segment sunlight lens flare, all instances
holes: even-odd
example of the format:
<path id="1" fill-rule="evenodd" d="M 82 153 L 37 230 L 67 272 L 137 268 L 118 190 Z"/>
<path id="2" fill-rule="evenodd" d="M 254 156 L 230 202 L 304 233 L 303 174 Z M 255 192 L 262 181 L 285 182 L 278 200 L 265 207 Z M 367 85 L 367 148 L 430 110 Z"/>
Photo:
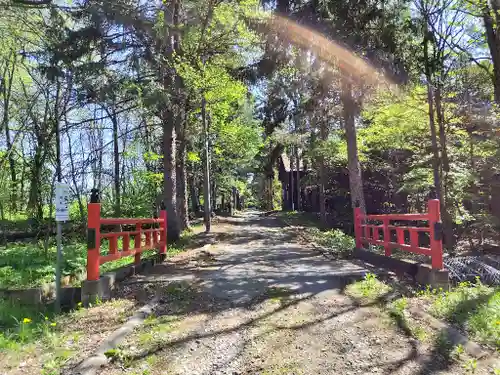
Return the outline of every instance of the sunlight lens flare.
<path id="1" fill-rule="evenodd" d="M 380 88 L 381 86 L 394 92 L 397 92 L 397 86 L 380 71 L 375 68 L 363 59 L 357 56 L 346 48 L 327 38 L 319 33 L 299 24 L 294 21 L 278 15 L 274 15 L 268 19 L 268 26 L 283 39 L 291 43 L 304 49 L 309 50 L 318 58 L 330 66 L 333 72 L 341 73 L 344 79 L 346 78 L 355 83 L 372 85 Z"/>

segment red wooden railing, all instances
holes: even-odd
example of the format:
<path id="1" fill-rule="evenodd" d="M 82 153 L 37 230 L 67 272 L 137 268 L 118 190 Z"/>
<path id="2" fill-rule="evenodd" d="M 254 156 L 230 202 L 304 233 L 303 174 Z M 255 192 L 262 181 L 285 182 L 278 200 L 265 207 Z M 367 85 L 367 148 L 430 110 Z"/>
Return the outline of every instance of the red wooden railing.
<path id="1" fill-rule="evenodd" d="M 356 245 L 357 248 L 362 248 L 364 244 L 380 245 L 384 246 L 386 256 L 390 256 L 393 249 L 398 249 L 418 254 L 430 256 L 433 269 L 443 269 L 442 234 L 442 228 L 440 212 L 440 203 L 438 199 L 428 200 L 428 212 L 424 214 L 398 214 L 376 215 L 364 215 L 360 208 L 355 208 L 354 213 Z M 427 223 L 425 226 L 406 226 L 394 225 L 394 221 L 400 222 L 405 221 Z M 420 235 L 421 232 L 429 234 L 429 239 L 430 247 L 425 247 L 421 246 Z M 391 241 L 395 232 L 396 242 Z M 409 243 L 405 240 L 409 236 Z M 404 235 L 409 232 L 408 236 Z"/>
<path id="2" fill-rule="evenodd" d="M 157 249 L 159 254 L 166 254 L 167 224 L 167 216 L 165 210 L 161 210 L 158 218 L 101 218 L 101 207 L 100 203 L 88 203 L 88 226 L 87 230 L 88 234 L 87 245 L 88 249 L 87 256 L 87 280 L 98 280 L 100 275 L 100 265 L 107 262 L 119 259 L 123 257 L 135 255 L 135 264 L 139 264 L 141 260 L 141 253 L 148 250 Z M 130 225 L 135 226 L 135 230 L 131 231 L 109 232 L 101 233 L 101 225 Z M 108 239 L 109 246 L 107 255 L 100 255 L 101 239 Z M 149 229 L 141 228 L 144 224 L 157 226 Z M 122 248 L 118 250 L 118 239 L 122 237 Z M 131 236 L 133 239 L 133 249 L 130 242 Z"/>

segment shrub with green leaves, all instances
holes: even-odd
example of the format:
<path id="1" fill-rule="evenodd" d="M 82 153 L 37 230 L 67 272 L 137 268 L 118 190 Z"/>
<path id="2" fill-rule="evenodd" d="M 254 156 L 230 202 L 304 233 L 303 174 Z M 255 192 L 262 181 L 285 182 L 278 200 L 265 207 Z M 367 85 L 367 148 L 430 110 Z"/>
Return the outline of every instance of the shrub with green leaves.
<path id="1" fill-rule="evenodd" d="M 391 289 L 391 287 L 383 282 L 377 279 L 376 275 L 371 273 L 367 273 L 363 280 L 355 282 L 347 287 L 346 290 L 347 294 L 352 296 L 356 298 L 359 298 L 371 300 L 375 300 L 383 296 L 388 293 Z"/>
<path id="2" fill-rule="evenodd" d="M 341 254 L 345 255 L 349 253 L 354 249 L 355 243 L 354 239 L 343 232 L 339 229 L 335 229 L 327 231 L 321 231 L 315 228 L 311 228 L 310 232 L 313 236 L 316 242 L 320 245 L 328 249 L 332 253 Z"/>
<path id="3" fill-rule="evenodd" d="M 495 288 L 483 285 L 478 278 L 475 283 L 465 282 L 461 283 L 450 291 L 428 291 L 422 294 L 432 302 L 430 312 L 437 317 L 442 318 L 452 323 L 456 324 L 466 331 L 475 339 L 480 342 L 500 348 L 500 288 Z"/>

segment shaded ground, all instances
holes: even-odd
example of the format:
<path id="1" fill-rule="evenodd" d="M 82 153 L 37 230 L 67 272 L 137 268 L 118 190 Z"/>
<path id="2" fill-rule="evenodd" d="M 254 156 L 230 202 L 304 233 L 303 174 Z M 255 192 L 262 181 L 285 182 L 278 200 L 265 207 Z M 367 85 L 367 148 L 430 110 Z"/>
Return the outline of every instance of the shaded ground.
<path id="1" fill-rule="evenodd" d="M 427 332 L 425 327 L 420 328 L 420 340 L 416 340 L 414 332 L 380 304 L 380 300 L 391 299 L 386 294 L 378 301 L 355 298 L 346 293 L 346 286 L 363 277 L 368 271 L 356 263 L 344 260 L 329 260 L 296 240 L 296 234 L 276 218 L 248 214 L 244 217 L 222 220 L 212 234 L 202 239 L 212 246 L 189 252 L 169 264 L 157 266 L 151 274 L 128 281 L 119 292 L 147 300 L 153 292 L 163 296 L 153 315 L 117 349 L 108 354 L 110 362 L 100 373 L 105 374 L 364 374 L 444 374 L 493 373 L 492 361 L 458 361 L 451 358 L 452 348 L 448 347 L 435 332 Z"/>

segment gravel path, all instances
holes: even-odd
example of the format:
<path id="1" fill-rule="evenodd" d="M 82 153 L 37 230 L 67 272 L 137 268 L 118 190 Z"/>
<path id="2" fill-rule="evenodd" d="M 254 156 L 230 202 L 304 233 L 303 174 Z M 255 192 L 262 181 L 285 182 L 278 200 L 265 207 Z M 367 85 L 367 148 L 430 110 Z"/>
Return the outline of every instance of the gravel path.
<path id="1" fill-rule="evenodd" d="M 152 273 L 134 282 L 142 288 L 162 286 L 167 291 L 152 319 L 131 335 L 108 366 L 102 369 L 102 374 L 195 374 L 199 375 L 220 374 L 469 374 L 464 363 L 445 360 L 433 343 L 421 343 L 402 332 L 379 306 L 354 300 L 343 293 L 346 285 L 363 277 L 367 270 L 355 263 L 343 260 L 329 260 L 295 239 L 295 235 L 276 218 L 259 216 L 251 213 L 239 218 L 224 219 L 224 225 L 217 225 L 208 239 L 213 245 L 187 255 L 174 264 L 158 266 Z M 491 363 L 478 363 L 475 374 L 491 374 Z"/>

